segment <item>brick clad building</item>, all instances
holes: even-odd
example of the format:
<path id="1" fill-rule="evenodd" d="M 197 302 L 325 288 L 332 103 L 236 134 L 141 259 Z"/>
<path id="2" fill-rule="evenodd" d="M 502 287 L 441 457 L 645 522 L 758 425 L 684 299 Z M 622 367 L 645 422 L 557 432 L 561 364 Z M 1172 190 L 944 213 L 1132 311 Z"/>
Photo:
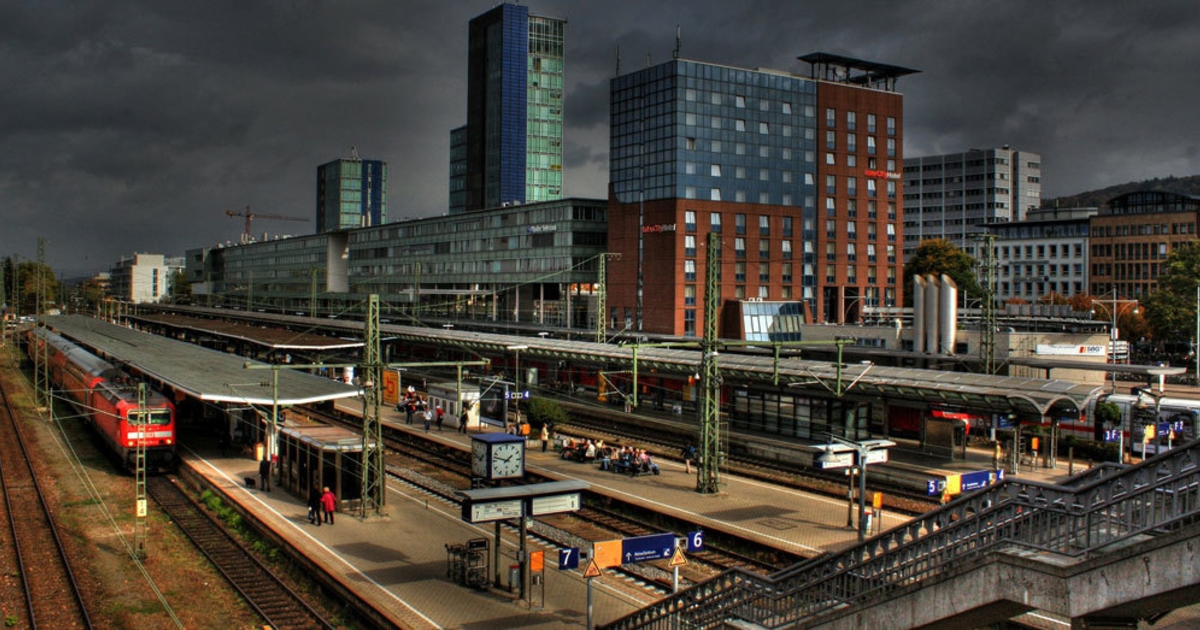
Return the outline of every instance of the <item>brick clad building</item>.
<path id="1" fill-rule="evenodd" d="M 855 321 L 863 306 L 901 306 L 902 193 L 902 96 L 895 91 L 896 79 L 912 70 L 819 53 L 800 58 L 810 64 L 809 76 L 678 60 L 617 77 L 612 83 L 609 219 L 609 249 L 622 255 L 609 264 L 609 323 L 615 328 L 676 335 L 696 335 L 702 330 L 705 242 L 708 232 L 720 234 L 720 283 L 723 337 L 775 338 L 788 332 L 780 313 L 805 311 L 811 321 Z"/>

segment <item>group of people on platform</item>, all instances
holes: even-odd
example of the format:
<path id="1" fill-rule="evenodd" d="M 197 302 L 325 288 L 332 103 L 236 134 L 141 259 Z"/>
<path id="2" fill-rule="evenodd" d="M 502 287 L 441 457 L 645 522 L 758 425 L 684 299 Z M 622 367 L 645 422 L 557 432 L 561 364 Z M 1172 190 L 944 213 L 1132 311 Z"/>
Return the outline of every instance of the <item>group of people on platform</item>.
<path id="1" fill-rule="evenodd" d="M 335 523 L 333 515 L 337 506 L 337 499 L 328 487 L 320 488 L 315 482 L 310 489 L 308 497 L 308 521 L 320 527 L 323 521 L 331 526 Z"/>
<path id="2" fill-rule="evenodd" d="M 630 446 L 621 446 L 605 445 L 603 440 L 579 439 L 568 437 L 560 437 L 560 458 L 583 462 L 598 462 L 601 470 L 628 473 L 634 475 L 641 473 L 660 474 L 660 469 L 646 449 L 641 449 Z"/>
<path id="3" fill-rule="evenodd" d="M 419 414 L 424 424 L 424 432 L 429 432 L 431 426 L 435 426 L 439 432 L 443 430 L 445 411 L 441 404 L 432 405 L 423 397 L 410 390 L 404 393 L 404 396 L 397 405 L 395 410 L 405 412 L 406 424 L 412 425 L 414 415 Z M 466 413 L 464 405 L 464 411 L 459 423 L 458 432 L 466 433 Z"/>

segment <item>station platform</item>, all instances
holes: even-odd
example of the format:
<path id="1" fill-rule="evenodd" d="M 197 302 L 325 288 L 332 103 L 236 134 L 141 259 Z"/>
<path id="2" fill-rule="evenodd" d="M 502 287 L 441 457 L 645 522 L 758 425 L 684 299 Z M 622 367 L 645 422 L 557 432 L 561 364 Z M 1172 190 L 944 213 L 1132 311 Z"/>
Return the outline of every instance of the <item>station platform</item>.
<path id="1" fill-rule="evenodd" d="M 351 514 L 336 514 L 335 525 L 317 527 L 308 523 L 305 502 L 276 487 L 270 493 L 245 487 L 243 478 L 257 478 L 257 462 L 243 455 L 221 457 L 215 442 L 207 448 L 181 449 L 181 461 L 226 493 L 251 513 L 382 612 L 398 628 L 578 628 L 586 623 L 586 583 L 579 571 L 558 571 L 556 549 L 546 549 L 545 604 L 542 610 L 532 610 L 500 590 L 486 591 L 463 587 L 447 578 L 446 543 L 461 543 L 474 538 L 493 536 L 492 527 L 464 524 L 458 511 L 439 500 L 395 484 L 388 484 L 387 517 L 362 520 Z M 607 574 L 594 583 L 594 612 L 596 624 L 609 622 L 649 603 L 655 598 Z M 502 558 L 504 581 L 508 574 L 508 566 L 515 563 L 517 534 L 505 531 Z M 535 606 L 541 603 L 541 587 L 532 587 Z M 535 540 L 529 539 L 530 550 L 542 549 Z"/>
<path id="2" fill-rule="evenodd" d="M 599 470 L 597 465 L 564 460 L 554 451 L 541 452 L 540 441 L 530 438 L 526 456 L 526 469 L 556 480 L 578 480 L 590 483 L 592 491 L 695 522 L 706 528 L 740 536 L 768 546 L 805 556 L 814 556 L 827 551 L 841 549 L 857 542 L 857 530 L 847 527 L 847 501 L 729 474 L 722 474 L 723 491 L 712 496 L 695 493 L 695 473 L 687 474 L 682 463 L 656 458 L 662 474 L 632 477 Z M 448 427 L 441 432 L 432 428 L 428 435 L 435 440 L 469 450 L 470 437 Z M 424 434 L 423 423 L 406 424 L 403 415 L 391 409 L 384 409 L 381 414 L 385 424 L 399 430 Z M 889 528 L 907 521 L 909 517 L 884 510 L 882 527 Z M 336 409 L 356 416 L 361 414 L 361 406 L 348 401 L 335 401 Z"/>

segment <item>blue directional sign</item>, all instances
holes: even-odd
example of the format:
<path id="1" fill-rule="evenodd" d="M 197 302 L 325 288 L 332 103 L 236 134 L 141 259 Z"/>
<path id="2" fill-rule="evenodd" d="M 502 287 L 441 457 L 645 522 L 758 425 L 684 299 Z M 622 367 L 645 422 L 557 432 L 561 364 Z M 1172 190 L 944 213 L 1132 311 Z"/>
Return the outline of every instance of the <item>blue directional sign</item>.
<path id="1" fill-rule="evenodd" d="M 945 490 L 946 484 L 945 480 L 939 479 L 929 479 L 927 482 L 927 495 L 934 496 L 939 494 Z"/>
<path id="2" fill-rule="evenodd" d="M 671 557 L 672 553 L 675 548 L 675 535 L 671 533 L 665 533 L 622 539 L 622 555 L 621 559 L 623 564 L 634 563 L 667 558 Z"/>
<path id="3" fill-rule="evenodd" d="M 704 546 L 704 536 L 703 531 L 696 531 L 688 533 L 687 537 L 687 552 L 697 552 L 703 550 Z"/>
<path id="4" fill-rule="evenodd" d="M 1157 431 L 1156 435 L 1165 435 L 1169 433 L 1172 429 L 1171 423 L 1167 422 L 1160 422 L 1157 427 Z"/>
<path id="5" fill-rule="evenodd" d="M 960 490 L 963 492 L 971 491 L 983 488 L 996 481 L 996 474 L 994 471 L 985 470 L 962 474 L 960 478 Z"/>
<path id="6" fill-rule="evenodd" d="M 1108 429 L 1104 431 L 1105 441 L 1108 442 L 1119 442 L 1121 437 L 1120 433 L 1120 429 Z"/>
<path id="7" fill-rule="evenodd" d="M 522 391 L 509 391 L 505 392 L 506 397 L 510 400 L 519 399 L 526 400 L 531 398 L 530 390 L 524 390 Z"/>
<path id="8" fill-rule="evenodd" d="M 559 551 L 559 558 L 558 565 L 560 570 L 568 570 L 577 568 L 579 565 L 579 548 L 561 548 Z"/>

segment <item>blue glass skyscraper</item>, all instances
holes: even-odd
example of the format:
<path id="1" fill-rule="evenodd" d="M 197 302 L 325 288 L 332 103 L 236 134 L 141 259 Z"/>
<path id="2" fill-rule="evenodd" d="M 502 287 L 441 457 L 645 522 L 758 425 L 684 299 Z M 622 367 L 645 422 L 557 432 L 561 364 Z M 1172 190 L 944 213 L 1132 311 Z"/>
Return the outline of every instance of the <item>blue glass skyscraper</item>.
<path id="1" fill-rule="evenodd" d="M 316 228 L 318 233 L 336 230 L 363 227 L 382 224 L 386 219 L 386 195 L 387 163 L 380 160 L 364 160 L 354 157 L 338 159 L 319 166 L 317 170 L 317 191 Z"/>
<path id="2" fill-rule="evenodd" d="M 451 131 L 450 212 L 490 208 L 507 204 L 561 199 L 562 191 L 563 20 L 530 15 L 525 5 L 503 4 L 471 20 L 469 30 L 467 125 Z"/>

